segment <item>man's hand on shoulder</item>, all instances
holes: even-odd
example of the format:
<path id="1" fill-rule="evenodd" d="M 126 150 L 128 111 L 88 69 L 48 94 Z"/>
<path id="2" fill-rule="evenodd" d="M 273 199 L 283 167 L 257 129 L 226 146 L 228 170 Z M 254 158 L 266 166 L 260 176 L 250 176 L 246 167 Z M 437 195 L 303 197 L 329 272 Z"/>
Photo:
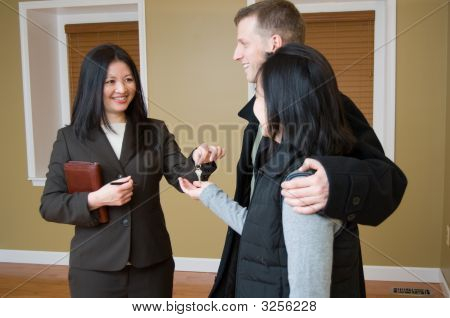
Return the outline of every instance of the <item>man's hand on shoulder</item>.
<path id="1" fill-rule="evenodd" d="M 313 214 L 319 212 L 326 206 L 329 195 L 329 184 L 327 175 L 325 169 L 319 161 L 308 158 L 299 169 L 299 171 L 316 170 L 316 171 L 313 175 L 305 177 L 299 177 L 282 183 L 282 194 L 286 203 L 293 207 L 296 212 L 303 214 Z"/>

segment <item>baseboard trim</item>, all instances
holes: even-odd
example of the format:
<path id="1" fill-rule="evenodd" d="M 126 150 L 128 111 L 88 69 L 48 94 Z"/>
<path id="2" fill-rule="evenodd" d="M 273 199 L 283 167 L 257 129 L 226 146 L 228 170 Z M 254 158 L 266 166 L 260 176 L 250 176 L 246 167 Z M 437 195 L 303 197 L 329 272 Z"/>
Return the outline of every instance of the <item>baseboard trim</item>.
<path id="1" fill-rule="evenodd" d="M 202 272 L 209 272 L 216 273 L 219 267 L 220 259 L 193 258 L 174 257 L 175 263 L 175 270 L 179 271 Z"/>
<path id="2" fill-rule="evenodd" d="M 441 270 L 438 268 L 430 268 L 408 267 L 379 266 L 364 266 L 364 272 L 365 280 L 389 281 L 410 282 L 420 282 L 437 283 L 441 283 L 443 278 Z"/>
<path id="3" fill-rule="evenodd" d="M 69 253 L 67 252 L 36 251 L 24 250 L 10 250 L 0 249 L 0 262 L 11 263 L 25 263 L 34 264 L 57 265 L 69 265 Z"/>
<path id="4" fill-rule="evenodd" d="M 441 283 L 448 298 L 450 295 L 448 285 L 440 269 L 438 268 L 399 267 L 381 266 L 364 266 L 365 280 L 391 281 Z M 36 251 L 18 250 L 10 250 L 0 249 L 0 262 L 13 263 L 45 264 L 48 265 L 69 265 L 69 252 L 63 252 Z M 214 273 L 218 270 L 220 259 L 174 257 L 175 261 L 175 269 L 179 271 L 204 272 L 210 272 Z"/>
<path id="5" fill-rule="evenodd" d="M 63 252 L 41 251 L 17 250 L 10 250 L 0 249 L 0 262 L 9 263 L 39 264 L 46 265 L 69 265 L 69 252 Z M 218 259 L 195 258 L 175 257 L 175 269 L 179 271 L 206 272 L 217 272 L 220 260 Z"/>
<path id="6" fill-rule="evenodd" d="M 441 270 L 441 287 L 445 297 L 448 298 L 450 298 L 450 292 L 449 287 L 445 278 Z"/>

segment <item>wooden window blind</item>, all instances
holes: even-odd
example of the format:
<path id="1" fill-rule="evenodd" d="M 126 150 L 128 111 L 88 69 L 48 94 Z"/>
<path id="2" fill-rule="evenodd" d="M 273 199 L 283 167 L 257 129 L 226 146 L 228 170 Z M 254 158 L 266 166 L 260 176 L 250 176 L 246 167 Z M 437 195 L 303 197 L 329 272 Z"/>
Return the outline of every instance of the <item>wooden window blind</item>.
<path id="1" fill-rule="evenodd" d="M 68 62 L 71 108 L 77 91 L 80 70 L 81 64 L 86 54 L 93 48 L 101 44 L 108 43 L 116 44 L 126 50 L 132 58 L 139 70 L 140 61 L 139 58 L 139 45 L 138 22 L 134 21 L 131 22 L 97 23 L 83 24 L 71 24 L 65 25 L 65 30 L 67 38 L 68 48 Z"/>
<path id="2" fill-rule="evenodd" d="M 375 11 L 360 11 L 358 12 L 326 13 L 314 13 L 302 14 L 306 23 L 306 43 L 320 51 L 329 61 L 336 75 L 339 88 L 342 92 L 351 98 L 372 125 L 373 119 L 373 79 L 374 57 L 374 29 Z"/>

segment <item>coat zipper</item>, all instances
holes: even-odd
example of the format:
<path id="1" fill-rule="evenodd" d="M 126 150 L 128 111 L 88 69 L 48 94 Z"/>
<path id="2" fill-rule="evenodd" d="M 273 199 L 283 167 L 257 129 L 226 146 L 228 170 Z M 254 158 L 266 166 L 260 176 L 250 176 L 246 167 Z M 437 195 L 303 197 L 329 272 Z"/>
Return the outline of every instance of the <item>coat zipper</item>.
<path id="1" fill-rule="evenodd" d="M 239 262 L 241 255 L 241 249 L 239 248 L 237 265 L 236 270 L 236 279 L 235 298 L 237 293 L 237 292 L 239 289 L 240 282 L 239 278 L 240 260 Z M 249 203 L 248 208 L 249 209 L 253 201 L 254 195 L 255 197 L 255 192 L 257 185 L 263 174 L 259 169 L 255 177 L 255 181 L 253 190 L 253 194 L 251 198 Z M 241 239 L 244 233 L 245 227 L 246 222 L 245 221 L 241 236 Z M 248 218 L 249 214 L 247 214 L 247 216 Z"/>

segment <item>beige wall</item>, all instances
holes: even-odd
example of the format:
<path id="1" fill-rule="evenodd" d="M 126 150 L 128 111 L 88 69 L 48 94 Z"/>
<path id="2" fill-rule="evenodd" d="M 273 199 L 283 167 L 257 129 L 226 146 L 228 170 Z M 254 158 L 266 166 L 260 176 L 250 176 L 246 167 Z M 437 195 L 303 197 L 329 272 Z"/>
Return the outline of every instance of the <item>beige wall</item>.
<path id="1" fill-rule="evenodd" d="M 150 116 L 165 120 L 173 132 L 180 127 L 190 126 L 194 128 L 194 140 L 180 133 L 178 141 L 185 153 L 189 154 L 193 147 L 204 141 L 226 144 L 225 129 L 219 130 L 218 139 L 211 138 L 207 133 L 204 140 L 198 133 L 199 127 L 207 125 L 229 124 L 234 125 L 245 123 L 236 116 L 246 99 L 246 84 L 241 67 L 232 60 L 235 38 L 233 19 L 235 12 L 246 3 L 242 0 L 225 1 L 221 0 L 160 1 L 150 0 L 147 7 L 148 64 L 149 84 Z M 227 229 L 221 221 L 199 203 L 181 194 L 163 182 L 161 186 L 162 192 L 161 197 L 176 256 L 219 258 Z M 240 148 L 240 130 L 233 129 L 233 147 L 227 147 L 227 158 L 220 164 L 217 172 L 212 179 L 221 185 L 228 193 L 233 194 L 235 178 L 234 174 Z M 181 132 L 187 131 L 181 128 Z"/>
<path id="2" fill-rule="evenodd" d="M 0 216 L 2 221 L 0 227 L 0 249 L 49 250 L 68 250 L 68 243 L 71 236 L 72 230 L 69 226 L 49 224 L 42 221 L 38 212 L 39 200 L 42 189 L 37 187 L 33 187 L 27 179 L 27 171 L 25 133 L 22 88 L 19 33 L 19 26 L 17 10 L 17 1 L 8 0 L 0 4 L 0 40 L 2 44 L 0 51 L 0 69 L 2 70 L 0 78 L 0 94 L 1 98 L 0 115 L 2 122 L 0 126 L 0 137 L 2 150 L 0 158 L 0 165 L 2 169 L 2 183 L 0 187 L 0 193 L 2 205 L 0 209 Z"/>
<path id="3" fill-rule="evenodd" d="M 366 263 L 377 265 L 395 265 L 429 267 L 439 267 L 441 253 L 444 188 L 445 121 L 447 78 L 446 60 L 447 40 L 446 32 L 441 31 L 447 29 L 447 7 L 442 7 L 444 0 L 397 0 L 397 66 L 396 109 L 396 161 L 406 174 L 409 182 L 406 194 L 400 207 L 393 216 L 377 228 L 363 228 L 362 239 L 368 243 L 362 250 Z M 432 14 L 428 14 L 441 6 L 442 8 Z"/>
<path id="4" fill-rule="evenodd" d="M 444 215 L 443 230 L 446 234 L 446 226 L 450 224 L 450 155 L 450 6 L 448 6 L 447 35 L 448 44 L 447 53 L 447 99 L 446 122 L 446 154 L 445 181 L 444 194 L 445 192 L 444 211 Z M 442 244 L 442 254 L 441 267 L 448 284 L 450 285 L 450 249 L 445 243 L 446 237 L 447 236 L 443 235 Z"/>
<path id="5" fill-rule="evenodd" d="M 447 61 L 448 36 L 441 31 L 447 29 L 448 13 L 445 7 L 400 35 L 397 46 L 397 85 L 396 160 L 408 176 L 409 184 L 404 200 L 396 213 L 378 228 L 363 227 L 361 236 L 365 263 L 369 265 L 398 265 L 424 267 L 440 267 L 444 208 L 444 182 L 450 183 L 449 171 L 444 178 L 445 154 L 450 155 L 449 132 L 445 132 L 446 123 L 450 124 L 447 98 L 447 68 L 442 67 Z M 183 123 L 197 128 L 202 124 L 242 124 L 235 114 L 246 100 L 246 86 L 241 67 L 231 60 L 235 40 L 232 19 L 236 10 L 245 4 L 245 0 L 217 0 L 165 1 L 147 0 L 147 31 L 150 116 L 164 119 L 172 129 Z M 44 222 L 38 213 L 39 199 L 42 189 L 34 187 L 26 179 L 26 154 L 20 59 L 18 14 L 0 3 L 0 39 L 6 49 L 0 50 L 1 85 L 0 92 L 2 99 L 0 110 L 3 120 L 0 130 L 2 153 L 0 164 L 3 169 L 3 181 L 0 187 L 1 198 L 0 249 L 67 251 L 72 231 L 72 227 Z M 220 258 L 226 227 L 197 202 L 192 201 L 170 189 L 163 183 L 161 187 L 163 191 L 162 198 L 174 247 L 175 256 Z M 398 0 L 398 31 L 401 32 L 446 1 L 441 0 Z M 234 173 L 240 146 L 238 131 L 233 131 L 232 146 L 227 147 L 229 158 L 223 162 L 214 178 L 231 195 L 234 190 Z M 200 140 L 189 141 L 180 135 L 180 143 L 187 152 Z M 229 142 L 222 130 L 218 137 L 219 143 Z M 17 8 L 18 1 L 9 0 L 5 2 Z M 446 200 L 447 221 L 450 203 Z"/>

